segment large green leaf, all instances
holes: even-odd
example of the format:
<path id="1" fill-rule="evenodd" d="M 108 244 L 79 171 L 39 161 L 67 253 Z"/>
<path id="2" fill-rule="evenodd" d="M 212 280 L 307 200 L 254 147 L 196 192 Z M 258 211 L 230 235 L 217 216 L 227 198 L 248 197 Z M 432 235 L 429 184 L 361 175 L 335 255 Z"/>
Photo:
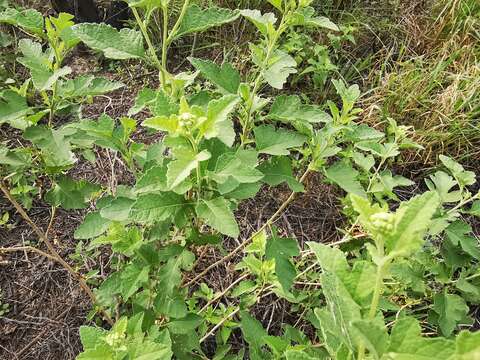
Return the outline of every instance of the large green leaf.
<path id="1" fill-rule="evenodd" d="M 309 6 L 302 9 L 295 11 L 292 17 L 293 19 L 291 24 L 296 26 L 319 27 L 335 31 L 340 31 L 337 25 L 327 18 L 322 16 L 315 16 L 315 9 Z"/>
<path id="2" fill-rule="evenodd" d="M 108 229 L 111 222 L 110 220 L 106 219 L 101 216 L 99 211 L 91 212 L 87 214 L 83 222 L 76 230 L 74 234 L 74 238 L 79 240 L 84 239 L 90 239 L 98 236 L 104 233 Z"/>
<path id="3" fill-rule="evenodd" d="M 86 45 L 95 50 L 101 51 L 108 58 L 121 60 L 125 59 L 140 58 L 144 57 L 145 51 L 143 45 L 143 39 L 140 32 L 130 29 L 124 28 L 119 31 L 109 25 L 104 24 L 82 23 L 72 27 L 74 34 L 80 38 Z"/>
<path id="4" fill-rule="evenodd" d="M 223 234 L 235 238 L 239 236 L 239 228 L 232 211 L 230 208 L 230 203 L 222 197 L 218 197 L 211 200 L 200 200 L 195 209 L 198 217 L 204 220 L 211 227 Z"/>
<path id="5" fill-rule="evenodd" d="M 459 295 L 453 294 L 442 293 L 434 295 L 434 303 L 433 310 L 438 316 L 438 323 L 442 333 L 444 336 L 449 337 L 460 323 L 466 318 L 469 308 L 463 299 Z"/>
<path id="6" fill-rule="evenodd" d="M 12 8 L 8 8 L 0 12 L 0 23 L 5 23 L 20 27 L 21 27 L 27 31 L 39 35 L 43 35 L 43 17 L 41 13 L 34 9 L 19 10 Z"/>
<path id="7" fill-rule="evenodd" d="M 166 174 L 167 178 L 167 185 L 169 190 L 173 189 L 179 185 L 190 176 L 191 172 L 199 166 L 200 162 L 205 161 L 209 159 L 211 155 L 208 151 L 204 150 L 197 154 L 185 154 L 181 157 L 173 161 L 168 164 L 168 169 Z"/>
<path id="8" fill-rule="evenodd" d="M 207 110 L 207 119 L 200 126 L 201 133 L 208 139 L 216 137 L 228 146 L 232 146 L 235 140 L 235 134 L 232 122 L 229 118 L 230 113 L 232 112 L 239 101 L 238 97 L 234 95 L 226 95 L 219 99 L 210 101 Z"/>
<path id="9" fill-rule="evenodd" d="M 276 186 L 284 182 L 286 182 L 292 191 L 299 192 L 303 191 L 304 189 L 303 185 L 293 176 L 291 160 L 287 157 L 283 156 L 279 156 L 277 157 L 273 157 L 267 161 L 263 162 L 258 168 L 264 175 L 262 180 L 266 183 L 271 186 Z"/>
<path id="10" fill-rule="evenodd" d="M 380 359 L 385 351 L 387 350 L 389 343 L 389 339 L 387 331 L 385 325 L 381 326 L 378 321 L 358 320 L 352 323 L 353 328 L 355 329 L 355 333 L 356 337 L 360 339 L 364 343 L 370 354 L 372 354 L 375 359 Z"/>
<path id="11" fill-rule="evenodd" d="M 289 75 L 297 72 L 296 68 L 297 64 L 294 58 L 285 52 L 280 50 L 276 50 L 273 54 L 270 59 L 267 68 L 263 71 L 263 76 L 266 82 L 271 86 L 276 89 L 282 89 Z"/>
<path id="12" fill-rule="evenodd" d="M 33 111 L 28 105 L 26 99 L 15 92 L 10 90 L 6 90 L 0 94 L 0 125 L 3 123 L 8 123 L 12 126 L 17 128 L 24 129 L 30 125 L 28 121 L 25 120 L 26 116 Z"/>
<path id="13" fill-rule="evenodd" d="M 240 84 L 240 75 L 238 71 L 229 63 L 223 63 L 221 67 L 209 60 L 206 60 L 194 58 L 189 58 L 189 60 L 194 67 L 201 72 L 204 77 L 220 88 L 229 93 L 233 94 L 237 94 L 238 88 Z"/>
<path id="14" fill-rule="evenodd" d="M 239 185 L 241 183 L 254 183 L 260 180 L 263 176 L 261 172 L 256 169 L 257 165 L 257 152 L 250 150 L 244 150 L 240 149 L 235 153 L 225 153 L 218 158 L 215 165 L 215 169 L 211 176 L 213 180 L 220 184 L 223 184 L 232 179 Z"/>
<path id="15" fill-rule="evenodd" d="M 253 23 L 262 34 L 267 37 L 274 30 L 274 26 L 277 20 L 273 13 L 266 13 L 262 15 L 259 10 L 254 10 L 246 9 L 241 11 L 241 15 Z"/>
<path id="16" fill-rule="evenodd" d="M 53 70 L 51 64 L 53 60 L 51 51 L 43 52 L 41 44 L 28 39 L 23 39 L 19 41 L 19 48 L 23 55 L 23 57 L 18 58 L 18 62 L 19 62 L 30 70 L 34 86 L 38 91 L 50 90 L 55 83 L 61 78 L 71 73 L 71 68 L 65 67 Z"/>
<path id="17" fill-rule="evenodd" d="M 257 150 L 258 152 L 273 155 L 289 155 L 290 153 L 289 149 L 302 146 L 306 140 L 306 136 L 294 132 L 283 129 L 275 129 L 275 127 L 271 125 L 262 125 L 264 126 L 259 126 L 254 129 L 255 138 Z"/>
<path id="18" fill-rule="evenodd" d="M 103 78 L 96 77 L 93 75 L 83 75 L 75 78 L 60 82 L 57 89 L 58 95 L 64 98 L 73 98 L 93 96 L 104 94 L 118 89 L 124 86 L 122 83 L 108 80 Z"/>
<path id="19" fill-rule="evenodd" d="M 94 194 L 100 190 L 100 186 L 88 182 L 83 180 L 77 181 L 74 180 L 65 176 L 61 176 L 58 180 L 53 188 L 46 193 L 45 200 L 53 206 L 60 206 L 67 210 L 86 208 L 91 197 Z"/>
<path id="20" fill-rule="evenodd" d="M 354 194 L 361 197 L 366 198 L 366 194 L 365 191 L 360 183 L 357 178 L 360 173 L 348 164 L 344 162 L 339 161 L 325 170 L 326 177 L 339 186 L 348 193 Z"/>
<path id="21" fill-rule="evenodd" d="M 455 360 L 476 360 L 480 358 L 480 332 L 471 332 L 467 330 L 464 330 L 457 336 L 456 341 L 456 345 Z"/>
<path id="22" fill-rule="evenodd" d="M 77 160 L 71 149 L 70 143 L 66 137 L 72 133 L 69 129 L 63 128 L 58 130 L 50 128 L 46 126 L 41 125 L 37 126 L 33 126 L 26 129 L 23 135 L 25 139 L 30 141 L 41 149 L 42 158 L 49 171 L 56 171 L 67 168 L 73 165 Z"/>
<path id="23" fill-rule="evenodd" d="M 297 240 L 292 238 L 280 238 L 275 230 L 268 240 L 266 245 L 265 254 L 267 259 L 275 259 L 275 272 L 280 283 L 285 291 L 289 291 L 292 285 L 296 275 L 296 269 L 289 258 L 299 255 L 299 250 Z"/>
<path id="24" fill-rule="evenodd" d="M 442 338 L 425 338 L 421 336 L 421 329 L 417 319 L 409 317 L 398 319 L 395 324 L 391 332 L 390 340 L 390 344 L 386 354 L 382 358 L 382 360 L 393 360 L 397 359 L 414 360 L 429 360 L 450 359 L 454 352 L 454 345 L 453 341 Z"/>
<path id="25" fill-rule="evenodd" d="M 165 192 L 158 194 L 149 194 L 140 196 L 133 205 L 131 211 L 131 219 L 143 223 L 153 223 L 173 217 L 185 206 L 185 200 L 182 196 L 172 192 Z"/>
<path id="26" fill-rule="evenodd" d="M 192 33 L 204 31 L 212 27 L 219 26 L 228 23 L 237 19 L 240 14 L 238 10 L 233 10 L 213 6 L 206 9 L 202 9 L 197 5 L 193 3 L 187 10 L 178 30 L 173 36 L 176 38 Z"/>
<path id="27" fill-rule="evenodd" d="M 261 353 L 261 347 L 265 344 L 265 340 L 268 335 L 266 330 L 265 330 L 260 322 L 254 318 L 246 311 L 241 311 L 241 328 L 245 339 L 250 346 L 250 350 L 251 354 L 258 357 Z"/>

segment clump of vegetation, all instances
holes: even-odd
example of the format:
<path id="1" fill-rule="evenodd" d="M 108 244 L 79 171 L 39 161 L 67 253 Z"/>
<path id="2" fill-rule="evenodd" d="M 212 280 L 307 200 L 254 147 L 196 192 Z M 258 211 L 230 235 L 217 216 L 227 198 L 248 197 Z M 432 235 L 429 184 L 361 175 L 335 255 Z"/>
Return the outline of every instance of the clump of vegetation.
<path id="1" fill-rule="evenodd" d="M 117 29 L 104 23 L 73 23 L 73 15 L 62 13 L 44 18 L 37 10 L 4 6 L 0 13 L 0 21 L 22 30 L 25 36 L 15 42 L 19 52 L 15 60 L 29 73 L 25 80 L 13 80 L 0 91 L 0 124 L 15 136 L 0 143 L 0 190 L 12 211 L 5 212 L 0 225 L 11 229 L 10 216 L 14 210 L 39 238 L 38 246 L 1 247 L 0 254 L 32 251 L 58 263 L 74 278 L 91 303 L 91 311 L 78 333 L 83 347 L 76 359 L 360 359 L 472 359 L 480 356 L 480 333 L 473 331 L 474 309 L 480 302 L 480 247 L 471 222 L 480 215 L 480 195 L 475 174 L 452 157 L 436 153 L 440 165 L 417 184 L 394 171 L 404 152 L 424 150 L 425 143 L 414 136 L 419 106 L 437 104 L 445 91 L 443 77 L 459 59 L 473 61 L 461 50 L 436 64 L 433 71 L 426 70 L 434 60 L 426 57 L 397 64 L 401 69 L 379 91 L 387 91 L 381 103 L 382 118 L 373 125 L 360 106 L 361 89 L 340 69 L 345 44 L 354 44 L 353 26 L 338 25 L 319 13 L 312 0 L 270 0 L 261 8 L 207 6 L 187 0 L 177 1 L 127 0 L 133 16 L 131 27 Z M 152 69 L 158 85 L 139 88 L 130 109 L 116 118 L 102 112 L 97 118 L 85 118 L 83 107 L 125 86 L 122 82 L 74 73 L 67 59 L 80 43 L 105 58 L 123 65 L 136 64 Z M 318 181 L 336 189 L 345 223 L 335 243 L 299 242 L 290 228 L 281 228 L 278 222 L 298 195 L 310 192 L 309 181 Z M 191 70 L 172 71 L 171 49 L 179 39 L 225 27 L 237 20 L 250 29 L 248 64 L 241 73 L 234 63 L 186 55 Z M 62 257 L 49 233 L 56 214 L 84 210 L 85 217 L 71 236 L 79 243 L 70 259 Z M 109 156 L 122 164 L 125 182 L 98 183 L 71 175 L 82 163 L 99 161 L 99 148 Z M 247 227 L 235 217 L 237 210 L 261 191 L 270 192 L 281 187 L 286 194 L 265 221 L 259 216 L 254 226 Z M 461 77 L 448 84 L 459 97 L 444 98 L 445 108 L 473 123 L 478 79 Z M 454 37 L 476 36 L 462 2 L 452 2 L 438 16 L 438 36 Z M 273 331 L 270 320 L 258 315 L 258 306 L 269 299 L 282 302 L 290 315 Z M 51 218 L 46 231 L 37 224 L 29 211 L 35 203 L 49 204 Z M 85 267 L 81 260 L 102 253 L 109 258 L 108 269 Z M 232 276 L 220 286 L 209 278 L 210 271 L 223 266 Z M 301 89 L 301 83 L 325 90 L 324 99 Z M 317 37 L 326 41 L 311 48 L 300 48 Z M 433 127 L 446 131 L 438 118 L 429 117 Z M 210 248 L 216 251 L 216 259 L 203 257 Z M 447 18 L 445 13 L 463 11 L 456 19 Z M 12 312 L 10 305 L 1 304 L 3 315 Z"/>

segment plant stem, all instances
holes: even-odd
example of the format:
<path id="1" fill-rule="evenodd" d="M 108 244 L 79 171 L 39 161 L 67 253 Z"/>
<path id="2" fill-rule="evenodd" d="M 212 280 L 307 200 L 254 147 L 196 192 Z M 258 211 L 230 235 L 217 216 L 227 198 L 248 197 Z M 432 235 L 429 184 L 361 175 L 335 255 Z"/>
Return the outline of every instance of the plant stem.
<path id="1" fill-rule="evenodd" d="M 282 17 L 279 25 L 273 37 L 269 40 L 266 55 L 259 69 L 258 68 L 258 73 L 255 79 L 253 88 L 247 106 L 247 116 L 243 125 L 243 129 L 241 139 L 241 146 L 243 147 L 246 143 L 250 131 L 252 115 L 253 115 L 253 107 L 255 100 L 255 98 L 263 79 L 263 72 L 267 67 L 279 37 L 284 30 L 284 25 L 286 18 L 285 12 Z"/>
<path id="2" fill-rule="evenodd" d="M 168 6 L 164 6 L 163 8 L 162 6 L 163 23 L 162 40 L 162 67 L 167 70 L 167 53 L 168 45 L 167 41 L 168 37 Z"/>
<path id="3" fill-rule="evenodd" d="M 132 13 L 133 13 L 137 23 L 146 42 L 151 59 L 155 64 L 159 70 L 160 80 L 162 87 L 165 88 L 167 75 L 167 71 L 162 65 L 157 55 L 154 47 L 148 34 L 147 29 L 136 8 L 131 6 Z"/>
<path id="4" fill-rule="evenodd" d="M 167 38 L 166 42 L 167 48 L 172 43 L 181 24 L 188 8 L 190 1 L 191 0 L 185 0 L 180 13 L 171 31 Z"/>

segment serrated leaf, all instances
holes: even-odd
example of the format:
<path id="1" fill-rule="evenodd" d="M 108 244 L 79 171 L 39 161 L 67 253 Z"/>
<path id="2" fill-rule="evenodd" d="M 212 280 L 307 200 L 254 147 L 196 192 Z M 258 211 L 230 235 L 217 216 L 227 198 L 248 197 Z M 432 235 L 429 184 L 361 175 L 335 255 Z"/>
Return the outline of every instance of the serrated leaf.
<path id="1" fill-rule="evenodd" d="M 169 190 L 173 189 L 179 185 L 190 176 L 190 173 L 199 166 L 200 162 L 208 160 L 211 156 L 210 152 L 204 150 L 197 154 L 186 154 L 182 157 L 168 163 L 168 169 L 166 174 L 167 178 L 167 185 Z"/>
<path id="2" fill-rule="evenodd" d="M 229 118 L 230 113 L 234 110 L 239 101 L 238 97 L 234 95 L 226 95 L 219 99 L 210 101 L 207 108 L 207 119 L 200 126 L 200 130 L 207 140 L 216 137 L 228 146 L 232 146 L 235 140 L 235 134 L 232 121 Z"/>
<path id="3" fill-rule="evenodd" d="M 286 182 L 292 191 L 297 192 L 302 192 L 304 189 L 303 185 L 293 176 L 291 160 L 287 157 L 282 156 L 280 157 L 273 157 L 267 161 L 263 162 L 258 168 L 264 175 L 262 181 L 266 183 L 271 186 L 276 186 L 284 182 Z"/>
<path id="4" fill-rule="evenodd" d="M 62 208 L 67 210 L 80 209 L 86 208 L 92 195 L 100 190 L 100 186 L 88 182 L 84 180 L 76 181 L 63 175 L 57 181 L 54 187 L 50 190 L 49 190 L 45 196 L 45 200 L 53 206 L 61 206 Z"/>
<path id="5" fill-rule="evenodd" d="M 14 8 L 8 8 L 0 12 L 0 23 L 5 23 L 24 28 L 27 31 L 42 36 L 43 34 L 43 17 L 41 13 L 34 9 L 18 10 Z"/>
<path id="6" fill-rule="evenodd" d="M 262 15 L 259 10 L 255 10 L 245 9 L 246 10 L 241 10 L 240 14 L 254 24 L 257 28 L 264 36 L 268 36 L 270 32 L 274 29 L 274 25 L 277 20 L 273 13 L 266 13 Z"/>
<path id="7" fill-rule="evenodd" d="M 366 193 L 362 186 L 357 178 L 360 173 L 348 164 L 344 162 L 337 162 L 324 171 L 327 177 L 327 178 L 339 186 L 348 193 L 354 194 L 361 197 L 366 198 Z"/>
<path id="8" fill-rule="evenodd" d="M 474 172 L 470 171 L 466 171 L 462 165 L 450 158 L 440 154 L 439 158 L 443 164 L 452 174 L 457 180 L 462 187 L 465 186 L 472 185 L 476 183 L 476 177 Z"/>
<path id="9" fill-rule="evenodd" d="M 185 200 L 182 196 L 172 192 L 163 192 L 165 193 L 155 194 L 141 195 L 135 202 L 132 207 L 130 216 L 132 220 L 142 223 L 153 223 L 173 217 L 185 206 Z"/>
<path id="10" fill-rule="evenodd" d="M 211 200 L 201 200 L 197 205 L 195 209 L 197 214 L 201 219 L 205 220 L 208 225 L 223 234 L 235 238 L 239 236 L 239 228 L 232 211 L 229 206 L 229 202 L 222 197 L 218 197 Z"/>
<path id="11" fill-rule="evenodd" d="M 144 109 L 145 107 L 149 109 L 153 116 L 168 116 L 178 113 L 178 105 L 172 102 L 170 98 L 161 90 L 153 90 L 149 88 L 142 88 L 137 95 L 134 106 L 129 110 L 128 115 L 129 116 L 135 115 Z"/>
<path id="12" fill-rule="evenodd" d="M 462 197 L 461 190 L 451 191 L 457 184 L 454 178 L 442 171 L 437 171 L 436 173 L 430 176 L 430 178 L 425 180 L 425 181 L 430 191 L 436 191 L 444 203 L 460 201 Z"/>
<path id="13" fill-rule="evenodd" d="M 198 5 L 194 4 L 189 6 L 177 32 L 173 35 L 176 38 L 192 33 L 204 31 L 212 27 L 220 26 L 233 21 L 237 19 L 240 14 L 238 10 L 232 10 L 213 6 L 206 9 L 202 9 Z"/>
<path id="14" fill-rule="evenodd" d="M 257 150 L 258 152 L 273 155 L 289 155 L 290 153 L 289 149 L 296 147 L 301 147 L 306 141 L 306 136 L 294 132 L 282 129 L 275 129 L 275 127 L 271 125 L 262 125 L 264 126 L 259 126 L 254 129 L 255 138 Z"/>
<path id="15" fill-rule="evenodd" d="M 10 90 L 6 90 L 0 94 L 0 125 L 3 123 L 9 123 L 12 127 L 19 128 L 23 130 L 31 125 L 26 119 L 26 116 L 32 113 L 34 111 L 28 105 L 26 99 L 15 92 Z"/>
<path id="16" fill-rule="evenodd" d="M 111 221 L 102 217 L 99 211 L 95 211 L 87 214 L 82 224 L 76 229 L 74 234 L 74 238 L 80 240 L 87 239 L 91 239 L 96 237 L 102 234 L 108 230 Z"/>
<path id="17" fill-rule="evenodd" d="M 271 86 L 276 89 L 282 89 L 289 75 L 297 72 L 296 68 L 297 64 L 294 58 L 288 54 L 280 50 L 276 50 L 272 56 L 265 71 L 263 72 L 263 76 L 266 82 Z"/>
<path id="18" fill-rule="evenodd" d="M 23 55 L 23 57 L 18 58 L 18 62 L 19 62 L 30 70 L 34 86 L 38 91 L 50 90 L 53 85 L 61 78 L 71 73 L 71 67 L 64 67 L 57 69 L 52 69 L 52 53 L 44 53 L 42 50 L 41 44 L 28 39 L 23 39 L 19 41 L 19 48 Z"/>
<path id="19" fill-rule="evenodd" d="M 480 249 L 478 241 L 475 237 L 467 235 L 472 232 L 471 226 L 464 222 L 460 221 L 456 221 L 451 223 L 445 231 L 446 236 L 450 240 L 453 245 L 457 246 L 461 246 L 464 252 L 465 252 L 474 258 L 478 260 L 480 259 Z"/>
<path id="20" fill-rule="evenodd" d="M 49 128 L 46 126 L 40 125 L 42 126 L 33 126 L 26 129 L 23 135 L 25 139 L 30 141 L 41 149 L 41 154 L 46 167 L 51 171 L 56 171 L 67 168 L 73 165 L 77 160 L 71 149 L 70 143 L 65 137 L 70 134 L 68 129 L 61 129 L 57 130 Z"/>
<path id="21" fill-rule="evenodd" d="M 57 90 L 58 95 L 65 99 L 101 95 L 118 89 L 124 86 L 124 84 L 116 81 L 111 81 L 107 79 L 96 77 L 92 75 L 85 75 L 59 82 Z"/>
<path id="22" fill-rule="evenodd" d="M 380 359 L 385 351 L 387 350 L 389 341 L 389 337 L 385 326 L 380 326 L 377 321 L 357 320 L 352 323 L 353 328 L 356 330 L 356 336 L 364 343 L 370 354 L 372 354 L 375 359 Z"/>
<path id="23" fill-rule="evenodd" d="M 322 16 L 315 16 L 315 9 L 309 6 L 308 6 L 294 12 L 292 18 L 292 26 L 320 27 L 334 31 L 340 31 L 337 25 L 327 18 Z"/>
<path id="24" fill-rule="evenodd" d="M 206 60 L 194 58 L 189 58 L 190 63 L 199 71 L 201 72 L 204 77 L 220 88 L 229 93 L 233 94 L 237 94 L 238 88 L 240 84 L 240 75 L 238 71 L 229 63 L 223 63 L 221 67 L 209 60 Z"/>
<path id="25" fill-rule="evenodd" d="M 442 333 L 444 336 L 449 337 L 453 332 L 457 326 L 467 316 L 469 309 L 464 300 L 459 295 L 444 293 L 434 295 L 434 302 L 433 311 L 438 314 L 438 323 Z"/>
<path id="26" fill-rule="evenodd" d="M 145 51 L 143 45 L 143 39 L 141 33 L 135 30 L 124 28 L 119 31 L 109 25 L 105 24 L 82 23 L 72 27 L 74 34 L 80 38 L 86 45 L 95 50 L 100 51 L 108 58 L 122 60 L 122 59 L 143 58 L 145 54 Z"/>
<path id="27" fill-rule="evenodd" d="M 218 158 L 215 167 L 213 174 L 211 176 L 213 180 L 220 184 L 223 184 L 230 180 L 234 180 L 236 186 L 230 190 L 234 190 L 240 183 L 255 183 L 263 178 L 263 174 L 258 170 L 256 169 L 257 165 L 257 152 L 250 150 L 244 150 L 240 149 L 235 153 L 225 153 Z"/>
<path id="28" fill-rule="evenodd" d="M 293 283 L 296 276 L 296 269 L 289 258 L 291 258 L 299 255 L 299 250 L 297 240 L 292 238 L 284 238 L 278 237 L 277 231 L 273 231 L 272 236 L 268 239 L 265 251 L 265 255 L 267 259 L 275 259 L 275 272 L 280 283 L 285 291 L 289 291 Z"/>
<path id="29" fill-rule="evenodd" d="M 113 221 L 119 221 L 119 222 L 128 220 L 132 205 L 136 200 L 119 196 L 111 201 L 111 202 L 100 210 L 100 215 L 104 218 Z"/>
<path id="30" fill-rule="evenodd" d="M 250 352 L 257 353 L 261 351 L 260 349 L 265 343 L 265 339 L 268 335 L 266 331 L 260 322 L 254 318 L 246 311 L 242 311 L 240 315 L 241 317 L 241 328 L 245 339 L 250 346 Z"/>

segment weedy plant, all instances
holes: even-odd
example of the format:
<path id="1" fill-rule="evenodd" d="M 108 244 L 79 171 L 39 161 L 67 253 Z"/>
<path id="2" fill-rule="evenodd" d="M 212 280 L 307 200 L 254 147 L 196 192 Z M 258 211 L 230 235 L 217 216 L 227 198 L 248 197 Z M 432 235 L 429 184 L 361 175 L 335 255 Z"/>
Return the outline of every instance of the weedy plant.
<path id="1" fill-rule="evenodd" d="M 360 89 L 341 80 L 331 81 L 341 101 L 328 101 L 322 106 L 305 103 L 300 96 L 280 94 L 272 101 L 266 87 L 281 90 L 298 63 L 281 48 L 281 37 L 295 27 L 314 27 L 336 32 L 337 26 L 325 18 L 316 16 L 310 0 L 269 0 L 274 12 L 262 13 L 258 10 L 203 9 L 185 0 L 179 12 L 172 12 L 168 1 L 128 1 L 139 28 L 117 30 L 104 24 L 72 24 L 68 14 L 40 21 L 36 13 L 10 9 L 0 15 L 2 20 L 24 28 L 49 43 L 47 52 L 30 40 L 22 40 L 23 56 L 18 61 L 31 70 L 34 92 L 28 96 L 31 83 L 4 91 L 0 112 L 11 117 L 5 122 L 24 131 L 23 136 L 32 146 L 1 148 L 2 191 L 48 247 L 56 260 L 76 277 L 94 304 L 89 320 L 98 313 L 109 325 L 81 326 L 80 335 L 84 350 L 76 359 L 285 359 L 393 359 L 404 358 L 469 359 L 480 354 L 479 334 L 460 329 L 471 322 L 468 306 L 480 302 L 479 245 L 462 216 L 480 216 L 480 195 L 470 192 L 476 176 L 449 157 L 440 157 L 444 168 L 426 179 L 427 192 L 402 202 L 396 188 L 415 185 L 412 181 L 393 173 L 391 167 L 404 149 L 422 148 L 410 139 L 412 129 L 390 120 L 377 129 L 358 122 Z M 159 71 L 159 89 L 141 88 L 130 111 L 118 121 L 104 114 L 94 120 L 81 118 L 55 129 L 55 114 L 79 107 L 88 97 L 117 88 L 119 84 L 82 80 L 65 78 L 69 72 L 62 63 L 66 53 L 80 41 L 109 58 L 120 60 L 135 59 L 151 64 Z M 52 182 L 43 198 L 55 208 L 84 209 L 92 198 L 96 209 L 88 213 L 73 235 L 87 254 L 107 245 L 112 250 L 111 273 L 104 279 L 96 269 L 83 276 L 57 255 L 46 234 L 34 224 L 17 200 L 29 205 L 24 192 L 16 190 L 31 183 L 41 174 Z M 315 171 L 323 181 L 339 186 L 344 191 L 343 212 L 351 224 L 340 241 L 333 244 L 308 243 L 308 249 L 300 249 L 297 239 L 283 236 L 274 224 L 299 192 L 307 191 L 304 182 Z M 171 74 L 168 70 L 168 48 L 178 37 L 230 22 L 241 15 L 255 26 L 261 38 L 250 44 L 252 71 L 243 78 L 233 65 L 190 57 L 196 73 Z M 117 153 L 134 179 L 132 184 L 104 187 L 70 179 L 64 174 L 76 163 L 78 153 L 90 159 L 94 145 Z M 292 191 L 271 217 L 251 233 L 240 229 L 233 212 L 243 200 L 253 198 L 262 186 L 273 187 L 284 183 Z M 298 320 L 273 335 L 252 315 L 257 304 L 269 295 L 287 301 Z M 238 246 L 200 272 L 194 250 L 201 245 L 221 248 L 226 237 L 237 239 Z M 236 257 L 235 280 L 217 292 L 203 280 L 210 270 Z M 148 114 L 141 126 L 164 137 L 148 145 L 134 140 L 138 122 L 131 118 L 141 111 Z M 163 19 L 160 57 L 147 30 L 155 13 Z M 27 27 L 23 19 L 33 15 L 40 27 Z M 241 333 L 246 346 L 234 346 L 233 338 Z M 309 324 L 315 329 L 305 334 L 300 324 Z M 199 74 L 213 87 L 196 81 Z"/>

